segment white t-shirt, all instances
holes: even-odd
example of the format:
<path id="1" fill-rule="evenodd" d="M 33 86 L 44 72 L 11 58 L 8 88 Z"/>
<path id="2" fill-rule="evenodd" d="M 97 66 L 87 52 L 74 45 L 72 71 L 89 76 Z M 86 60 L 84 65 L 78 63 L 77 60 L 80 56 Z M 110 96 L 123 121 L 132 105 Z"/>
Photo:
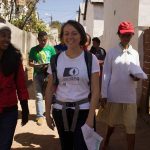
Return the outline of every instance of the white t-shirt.
<path id="1" fill-rule="evenodd" d="M 124 51 L 119 44 L 114 48 L 109 50 L 106 56 L 104 63 L 103 71 L 102 88 L 101 90 L 103 99 L 104 98 L 108 98 L 108 102 L 121 103 L 136 103 L 136 86 L 135 82 L 130 76 L 129 69 L 130 63 L 132 63 L 138 66 L 139 66 L 139 56 L 137 51 L 133 49 L 131 45 L 130 45 L 128 49 L 124 49 Z"/>
<path id="2" fill-rule="evenodd" d="M 85 64 L 84 52 L 81 53 L 78 57 L 74 58 L 73 59 L 68 57 L 66 54 L 66 52 L 62 52 L 59 56 L 57 62 L 57 75 L 59 80 L 59 84 L 56 91 L 56 99 L 57 99 L 64 102 L 74 102 L 82 99 L 87 98 L 90 92 L 90 88 L 88 84 L 89 82 L 86 63 Z M 99 72 L 99 64 L 97 59 L 96 56 L 92 55 L 93 59 L 92 60 L 92 73 Z M 80 104 L 80 109 L 89 109 L 89 103 L 85 103 L 81 105 Z M 62 106 L 58 104 L 54 104 L 54 108 L 59 109 L 63 108 L 62 107 Z M 50 74 L 52 74 L 51 67 L 49 64 L 48 71 L 46 71 Z"/>

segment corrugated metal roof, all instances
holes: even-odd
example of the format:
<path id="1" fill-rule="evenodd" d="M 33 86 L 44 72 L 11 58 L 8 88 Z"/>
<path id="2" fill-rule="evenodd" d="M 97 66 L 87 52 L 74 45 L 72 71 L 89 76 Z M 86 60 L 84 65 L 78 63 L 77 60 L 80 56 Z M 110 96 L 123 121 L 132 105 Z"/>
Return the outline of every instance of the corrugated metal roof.
<path id="1" fill-rule="evenodd" d="M 103 0 L 89 0 L 92 2 L 99 2 L 103 3 L 105 1 Z"/>

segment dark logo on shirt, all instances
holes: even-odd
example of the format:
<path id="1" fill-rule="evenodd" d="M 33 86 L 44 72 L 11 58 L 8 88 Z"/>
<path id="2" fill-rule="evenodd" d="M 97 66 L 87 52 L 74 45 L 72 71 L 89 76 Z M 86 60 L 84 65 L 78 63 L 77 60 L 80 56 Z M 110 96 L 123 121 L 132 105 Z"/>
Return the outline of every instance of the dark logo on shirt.
<path id="1" fill-rule="evenodd" d="M 65 77 L 76 76 L 79 74 L 79 69 L 74 67 L 75 68 L 65 68 L 63 76 Z"/>

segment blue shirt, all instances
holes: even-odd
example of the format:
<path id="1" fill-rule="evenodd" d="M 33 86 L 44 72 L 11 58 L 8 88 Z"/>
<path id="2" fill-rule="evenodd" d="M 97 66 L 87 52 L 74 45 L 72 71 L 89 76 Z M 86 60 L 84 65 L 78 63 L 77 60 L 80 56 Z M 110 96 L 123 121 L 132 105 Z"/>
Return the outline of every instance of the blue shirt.
<path id="1" fill-rule="evenodd" d="M 59 45 L 55 45 L 54 48 L 59 52 L 61 52 L 67 50 L 67 46 L 63 44 L 57 44 Z"/>

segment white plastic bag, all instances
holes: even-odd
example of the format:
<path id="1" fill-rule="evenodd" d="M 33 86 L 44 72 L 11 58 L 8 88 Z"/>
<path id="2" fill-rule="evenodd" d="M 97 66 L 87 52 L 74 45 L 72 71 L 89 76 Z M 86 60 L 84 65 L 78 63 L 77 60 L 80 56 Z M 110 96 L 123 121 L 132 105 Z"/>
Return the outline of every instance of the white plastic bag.
<path id="1" fill-rule="evenodd" d="M 93 128 L 91 128 L 86 124 L 84 124 L 81 128 L 85 142 L 88 149 L 89 150 L 99 150 L 101 142 L 102 142 L 103 138 L 95 132 Z"/>
<path id="2" fill-rule="evenodd" d="M 130 63 L 128 70 L 129 68 L 129 74 L 131 74 L 140 79 L 147 79 L 148 78 L 146 74 L 144 72 L 141 67 L 134 64 L 135 63 Z"/>

